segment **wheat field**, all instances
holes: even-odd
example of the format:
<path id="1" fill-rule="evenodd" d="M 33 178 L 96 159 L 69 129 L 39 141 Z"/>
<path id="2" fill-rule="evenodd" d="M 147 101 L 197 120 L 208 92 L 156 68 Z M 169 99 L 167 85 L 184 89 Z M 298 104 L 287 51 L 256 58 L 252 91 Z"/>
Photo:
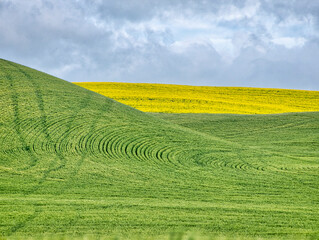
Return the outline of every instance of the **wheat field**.
<path id="1" fill-rule="evenodd" d="M 0 59 L 0 239 L 139 239 L 152 240 L 265 239 L 318 239 L 319 233 L 319 143 L 319 112 L 304 113 L 270 114 L 266 115 L 145 113 L 106 97 L 49 75 L 15 63 Z"/>

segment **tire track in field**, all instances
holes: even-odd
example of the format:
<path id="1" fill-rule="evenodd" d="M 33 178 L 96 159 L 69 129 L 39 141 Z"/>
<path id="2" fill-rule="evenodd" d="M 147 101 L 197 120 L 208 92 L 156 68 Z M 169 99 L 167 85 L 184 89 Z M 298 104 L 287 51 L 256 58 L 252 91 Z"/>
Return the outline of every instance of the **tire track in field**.
<path id="1" fill-rule="evenodd" d="M 88 149 L 85 145 L 84 151 L 80 152 L 80 160 L 77 162 L 76 167 L 70 175 L 70 176 L 67 180 L 65 185 L 61 188 L 59 192 L 55 193 L 58 194 L 63 194 L 72 182 L 71 181 L 73 180 L 80 170 L 80 169 L 83 164 L 83 163 L 88 156 L 88 152 L 87 149 Z M 96 125 L 102 116 L 104 111 L 109 109 L 105 109 L 105 105 L 102 105 L 103 108 L 98 112 L 98 114 L 94 119 L 89 126 L 89 133 L 91 133 L 95 131 Z M 84 138 L 80 138 L 80 142 L 78 142 L 78 147 L 76 150 L 79 154 L 80 148 L 82 151 L 81 144 L 81 139 L 83 139 Z"/>
<path id="2" fill-rule="evenodd" d="M 104 129 L 101 129 L 102 132 L 95 134 L 98 136 L 102 136 L 102 138 L 96 138 L 92 141 L 94 146 L 98 146 L 98 151 L 95 152 L 111 158 L 125 158 L 154 163 L 161 164 L 173 163 L 172 160 L 174 157 L 174 146 L 161 145 L 158 141 L 154 140 L 151 135 L 143 134 L 139 134 L 135 131 L 131 131 L 130 127 L 123 127 L 107 132 L 103 133 Z"/>
<path id="3" fill-rule="evenodd" d="M 44 107 L 44 103 L 42 93 L 39 87 L 34 81 L 30 75 L 17 66 L 15 66 L 9 63 L 9 64 L 15 68 L 26 77 L 31 84 L 34 89 L 35 94 L 37 100 L 38 108 L 40 111 L 41 117 L 40 115 L 40 120 L 42 127 L 42 131 L 45 135 L 45 137 L 50 145 L 52 145 L 56 146 L 56 144 L 51 137 L 49 132 L 48 129 L 48 123 L 47 118 Z M 59 161 L 60 162 L 58 166 L 54 167 L 54 166 L 56 162 L 51 162 L 51 164 L 48 169 L 44 173 L 42 177 L 38 182 L 37 186 L 36 186 L 32 189 L 29 192 L 29 194 L 34 192 L 39 189 L 43 182 L 45 182 L 50 173 L 54 171 L 57 171 L 65 167 L 66 163 L 66 159 L 60 151 L 55 151 L 55 154 Z M 87 98 L 83 98 L 83 101 L 78 110 L 80 110 L 84 108 L 88 105 L 89 96 L 89 92 L 88 91 Z M 77 112 L 75 108 L 71 120 L 67 126 L 70 129 L 77 115 L 78 111 Z M 33 145 L 33 150 L 35 150 Z"/>
<path id="4" fill-rule="evenodd" d="M 33 192 L 39 189 L 41 185 L 48 177 L 51 172 L 57 171 L 65 167 L 66 163 L 66 160 L 64 155 L 62 154 L 65 152 L 69 152 L 67 151 L 73 148 L 61 148 L 63 142 L 54 141 L 50 138 L 46 145 L 42 145 L 41 149 L 42 153 L 47 151 L 47 149 L 52 149 L 55 155 L 56 154 L 57 155 L 61 162 L 59 166 L 47 170 L 46 175 L 44 175 L 41 182 L 40 181 L 37 187 L 33 190 Z M 56 124 L 60 122 L 55 120 L 52 123 L 44 125 L 45 131 L 49 132 L 49 126 L 54 126 L 54 127 L 53 131 L 50 131 L 50 135 L 59 130 L 57 130 L 59 126 L 66 126 L 66 133 L 68 133 L 73 129 L 76 127 L 73 127 L 74 122 L 77 117 L 80 110 L 84 109 L 88 106 L 90 99 L 89 92 L 86 97 L 87 98 L 83 98 L 82 105 L 81 103 L 77 112 L 74 108 L 73 115 L 68 117 L 70 119 L 68 120 L 66 125 L 58 124 Z M 64 115 L 63 120 L 65 120 L 66 119 Z"/>
<path id="5" fill-rule="evenodd" d="M 13 108 L 13 117 L 14 115 L 13 123 L 14 123 L 13 127 L 17 134 L 20 142 L 21 142 L 23 150 L 27 151 L 31 161 L 29 165 L 29 167 L 20 169 L 21 170 L 25 170 L 36 165 L 38 161 L 38 159 L 30 149 L 29 146 L 26 141 L 21 132 L 20 122 L 21 122 L 20 118 L 19 107 L 18 96 L 17 92 L 14 87 L 14 82 L 11 76 L 5 73 L 5 77 L 8 79 L 11 92 L 11 97 Z M 10 62 L 4 61 L 8 64 Z"/>
<path id="6" fill-rule="evenodd" d="M 142 161 L 157 162 L 153 160 L 158 160 L 157 163 L 167 163 L 174 155 L 172 152 L 174 147 L 161 145 L 158 141 L 152 139 L 152 135 L 137 132 L 127 125 L 120 126 L 106 125 L 102 124 L 102 127 L 96 128 L 96 122 L 102 118 L 96 115 L 90 128 L 87 124 L 79 123 L 69 131 L 65 132 L 57 138 L 57 143 L 55 147 L 59 152 L 67 152 L 78 155 L 83 156 L 87 155 L 91 157 L 110 159 L 110 158 L 119 160 L 124 159 L 132 159 Z M 59 125 L 64 123 L 60 120 L 52 119 L 53 124 Z M 48 149 L 49 152 L 54 150 L 45 147 L 36 150 L 43 150 Z M 52 129 L 56 129 L 60 126 L 57 126 Z M 82 119 L 84 123 L 86 119 Z M 69 143 L 70 139 L 73 142 Z"/>
<path id="7" fill-rule="evenodd" d="M 41 211 L 41 210 L 38 209 L 37 206 L 34 206 L 35 210 L 34 210 L 33 214 L 32 214 L 27 217 L 22 221 L 18 222 L 18 223 L 11 227 L 11 229 L 7 232 L 6 233 L 7 236 L 10 236 L 22 229 L 29 223 L 32 221 L 38 216 Z"/>
<path id="8" fill-rule="evenodd" d="M 64 193 L 77 175 L 84 161 L 88 157 L 93 161 L 106 161 L 110 159 L 117 161 L 127 161 L 129 160 L 146 162 L 154 164 L 162 163 L 167 165 L 169 159 L 173 156 L 170 147 L 164 146 L 166 147 L 159 148 L 157 142 L 151 142 L 151 136 L 136 135 L 130 135 L 130 126 L 123 126 L 114 128 L 114 126 L 105 126 L 98 129 L 96 127 L 98 121 L 101 120 L 101 116 L 96 116 L 93 121 L 87 134 L 80 134 L 77 139 L 78 143 L 74 146 L 78 146 L 75 151 L 81 157 L 77 164 L 76 169 L 71 173 L 69 178 L 59 193 L 60 194 Z M 77 129 L 77 132 L 81 132 L 81 129 Z M 63 137 L 60 139 L 69 139 L 64 137 Z M 100 111 L 101 115 L 104 111 Z M 130 136 L 136 136 L 134 137 L 127 137 Z"/>
<path id="9" fill-rule="evenodd" d="M 51 137 L 47 127 L 48 126 L 47 121 L 47 116 L 45 112 L 44 105 L 44 103 L 42 93 L 39 87 L 34 81 L 30 75 L 24 71 L 19 67 L 16 68 L 28 79 L 34 89 L 35 94 L 37 100 L 38 108 L 40 111 L 40 120 L 42 127 L 42 131 L 44 134 L 47 141 L 53 144 L 54 144 L 54 142 Z M 44 177 L 40 182 L 41 184 L 46 179 L 50 172 L 55 171 L 59 169 L 64 167 L 66 163 L 66 161 L 62 154 L 60 152 L 56 152 L 56 155 L 60 162 L 61 162 L 60 165 L 54 168 L 53 167 L 45 172 Z M 54 165 L 54 163 L 50 165 Z"/>
<path id="10" fill-rule="evenodd" d="M 195 153 L 190 155 L 186 153 L 188 150 L 183 150 L 187 162 L 193 162 L 199 166 L 207 167 L 211 166 L 215 168 L 229 168 L 241 170 L 245 170 L 252 169 L 260 171 L 265 171 L 268 167 L 259 164 L 251 163 L 245 160 L 245 153 L 248 149 L 251 150 L 249 146 L 246 146 L 236 142 L 226 139 L 221 138 L 210 134 L 179 125 L 178 126 L 180 130 L 186 131 L 190 133 L 201 138 L 206 145 L 201 147 L 191 147 L 189 150 L 195 150 Z M 222 150 L 218 148 L 214 148 L 214 142 L 222 143 L 224 145 L 233 150 L 228 150 L 226 149 Z M 233 154 L 229 158 L 225 157 L 232 152 Z M 253 153 L 257 153 L 255 149 Z M 220 156 L 216 156 L 219 152 Z"/>
<path id="11" fill-rule="evenodd" d="M 197 153 L 193 156 L 191 157 L 198 166 L 206 167 L 221 168 L 228 168 L 236 170 L 249 171 L 251 170 L 264 171 L 264 167 L 247 162 L 242 155 L 242 150 L 238 149 L 237 150 L 236 154 L 232 153 L 231 151 L 216 149 L 208 150 L 206 149 L 205 151 Z M 216 157 L 216 154 L 220 154 L 218 155 Z"/>
<path id="12" fill-rule="evenodd" d="M 53 143 L 53 141 L 47 129 L 47 117 L 45 113 L 43 100 L 42 93 L 38 86 L 33 80 L 31 76 L 20 68 L 21 67 L 17 66 L 11 65 L 14 67 L 22 74 L 28 79 L 28 81 L 31 85 L 33 87 L 37 102 L 38 108 L 40 112 L 40 123 L 42 126 L 42 134 L 43 132 L 47 141 L 48 142 Z M 36 186 L 28 192 L 30 194 L 34 192 L 39 189 L 39 187 L 47 178 L 50 173 L 61 168 L 65 165 L 65 160 L 63 156 L 59 153 L 57 151 L 56 156 L 59 160 L 61 162 L 59 166 L 58 167 L 54 167 L 54 165 L 58 162 L 56 161 L 51 161 L 48 170 L 44 171 L 44 173 L 42 177 L 38 182 L 37 186 Z"/>
<path id="13" fill-rule="evenodd" d="M 180 126 L 181 129 L 186 129 L 190 132 L 199 136 L 201 136 L 214 142 L 215 141 L 219 142 L 237 149 L 236 154 L 237 152 L 236 158 L 239 159 L 243 163 L 237 163 L 225 162 L 215 158 L 214 155 L 209 161 L 209 154 L 215 149 L 209 150 L 203 148 L 203 154 L 196 155 L 196 164 L 204 166 L 210 165 L 205 163 L 211 162 L 212 165 L 218 167 L 232 167 L 240 169 L 246 169 L 250 168 L 262 171 L 274 171 L 283 170 L 310 169 L 308 168 L 315 169 L 319 168 L 319 165 L 315 166 L 298 166 L 298 168 L 292 167 L 282 168 L 275 164 L 267 161 L 264 161 L 267 156 L 271 155 L 271 156 L 275 155 L 279 157 L 286 158 L 294 160 L 300 160 L 300 158 L 292 156 L 291 155 L 273 151 L 256 146 L 248 146 L 232 140 L 230 139 L 224 139 L 213 135 L 209 133 L 202 132 L 186 127 Z M 251 154 L 256 155 L 254 158 L 259 159 L 253 162 L 246 161 L 245 153 L 248 149 L 250 152 L 248 156 L 251 160 L 252 157 Z M 312 120 L 298 121 L 297 126 L 300 126 L 307 123 Z M 273 128 L 286 128 L 290 126 L 296 126 L 289 124 L 290 125 L 285 124 L 284 126 L 278 126 Z M 192 157 L 188 157 L 189 162 L 193 160 Z"/>
<path id="14" fill-rule="evenodd" d="M 292 123 L 287 123 L 277 126 L 259 128 L 252 130 L 248 131 L 250 132 L 245 131 L 224 135 L 227 136 L 227 140 L 230 137 L 239 137 L 250 136 L 253 134 L 264 133 L 265 131 L 269 131 L 281 129 L 289 129 L 297 127 L 303 126 L 303 125 L 313 121 L 312 119 L 306 119 L 308 120 L 304 120 Z"/>

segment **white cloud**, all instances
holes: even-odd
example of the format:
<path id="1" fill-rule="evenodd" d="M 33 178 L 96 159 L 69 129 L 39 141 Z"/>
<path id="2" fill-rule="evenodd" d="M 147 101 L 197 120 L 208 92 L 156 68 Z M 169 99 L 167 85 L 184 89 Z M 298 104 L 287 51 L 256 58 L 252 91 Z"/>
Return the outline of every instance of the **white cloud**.
<path id="1" fill-rule="evenodd" d="M 78 70 L 82 67 L 81 66 L 80 64 L 68 64 L 70 65 L 65 65 L 60 67 L 56 69 L 53 69 L 51 70 L 53 75 L 59 76 L 62 75 L 66 75 L 73 71 Z"/>
<path id="2" fill-rule="evenodd" d="M 228 38 L 225 38 L 211 37 L 210 40 L 212 43 L 217 52 L 219 53 L 223 60 L 224 61 L 227 63 L 231 63 L 234 58 L 235 58 L 237 53 L 235 47 L 232 42 L 232 39 Z"/>
<path id="3" fill-rule="evenodd" d="M 218 13 L 218 19 L 221 20 L 232 21 L 236 21 L 241 20 L 246 18 L 250 19 L 256 15 L 260 6 L 260 4 L 258 0 L 249 0 L 245 2 L 245 6 L 241 8 L 232 4 L 228 5 L 225 5 L 221 7 Z"/>
<path id="4" fill-rule="evenodd" d="M 299 37 L 294 38 L 292 37 L 282 37 L 280 38 L 275 38 L 271 40 L 272 42 L 276 44 L 285 46 L 286 48 L 290 48 L 301 47 L 305 44 L 307 40 L 305 38 L 301 37 L 297 38 Z"/>

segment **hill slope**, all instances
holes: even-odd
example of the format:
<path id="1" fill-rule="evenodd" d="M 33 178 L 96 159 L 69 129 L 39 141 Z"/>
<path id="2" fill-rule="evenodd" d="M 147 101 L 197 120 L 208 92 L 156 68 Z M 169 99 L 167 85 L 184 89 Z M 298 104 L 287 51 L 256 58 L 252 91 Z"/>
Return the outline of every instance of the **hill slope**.
<path id="1" fill-rule="evenodd" d="M 145 112 L 185 113 L 222 113 L 245 114 L 266 114 L 296 112 L 308 112 L 319 111 L 319 91 L 290 90 L 284 89 L 251 88 L 243 87 L 213 87 L 191 86 L 160 84 L 150 84 L 136 83 L 89 82 L 85 83 L 74 83 L 80 86 L 99 93 Z"/>
<path id="2" fill-rule="evenodd" d="M 0 231 L 3 236 L 34 236 L 48 233 L 69 235 L 88 234 L 118 234 L 132 237 L 137 234 L 154 236 L 185 231 L 232 236 L 236 234 L 247 236 L 318 236 L 319 213 L 318 198 L 319 194 L 318 151 L 306 147 L 301 151 L 295 147 L 303 142 L 298 140 L 299 134 L 288 136 L 294 144 L 287 145 L 286 152 L 259 148 L 248 142 L 237 141 L 222 134 L 224 130 L 241 126 L 242 131 L 251 132 L 248 137 L 258 139 L 260 132 L 252 133 L 257 124 L 244 124 L 236 122 L 237 116 L 230 116 L 228 122 L 214 130 L 209 124 L 206 130 L 201 119 L 192 119 L 199 124 L 182 126 L 174 123 L 173 116 L 168 121 L 132 108 L 54 77 L 8 61 L 0 60 Z M 318 113 L 285 119 L 285 126 L 292 125 L 307 135 L 308 140 L 316 142 L 318 138 Z M 258 128 L 274 137 L 283 130 L 275 120 L 261 119 Z M 276 133 L 268 132 L 266 128 L 277 128 Z M 214 118 L 208 115 L 209 123 Z M 267 137 L 261 140 L 267 143 Z"/>
<path id="3" fill-rule="evenodd" d="M 255 149 L 258 149 L 262 152 L 272 154 L 271 159 L 276 161 L 267 163 L 268 167 L 274 164 L 277 169 L 282 164 L 282 169 L 294 169 L 296 170 L 305 168 L 318 167 L 319 143 L 319 120 L 318 122 L 319 113 L 316 112 L 312 113 L 295 113 L 285 114 L 253 115 L 208 114 L 153 114 L 166 120 L 208 135 L 221 138 L 225 140 Z M 288 161 L 290 166 L 287 165 Z M 260 159 L 262 162 L 264 159 Z"/>

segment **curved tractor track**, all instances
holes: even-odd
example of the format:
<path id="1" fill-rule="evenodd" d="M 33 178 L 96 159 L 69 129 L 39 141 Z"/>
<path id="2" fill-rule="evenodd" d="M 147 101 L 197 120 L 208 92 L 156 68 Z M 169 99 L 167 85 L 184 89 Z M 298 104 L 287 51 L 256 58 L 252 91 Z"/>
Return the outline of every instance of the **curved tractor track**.
<path id="1" fill-rule="evenodd" d="M 115 160 L 123 162 L 128 161 L 134 161 L 145 162 L 152 165 L 167 165 L 173 167 L 186 168 L 191 166 L 221 168 L 231 168 L 239 170 L 247 170 L 251 169 L 260 170 L 264 170 L 262 166 L 254 166 L 242 160 L 240 147 L 236 146 L 239 150 L 235 153 L 228 150 L 220 150 L 216 148 L 214 143 L 204 138 L 197 141 L 202 140 L 199 146 L 184 139 L 175 137 L 175 141 L 169 141 L 168 138 L 172 138 L 170 131 L 164 131 L 160 134 L 152 128 L 145 128 L 142 130 L 132 124 L 119 126 L 110 124 L 100 123 L 98 127 L 88 123 L 89 116 L 77 116 L 74 123 L 74 116 L 68 115 L 47 117 L 45 127 L 41 119 L 37 118 L 26 119 L 14 124 L 19 124 L 24 141 L 15 148 L 4 144 L 7 142 L 12 142 L 16 137 L 13 131 L 1 132 L 0 144 L 4 146 L 0 151 L 15 158 L 22 158 L 29 155 L 29 157 L 38 160 L 30 162 L 28 167 L 23 167 L 24 170 L 35 167 L 40 164 L 39 159 L 44 155 L 48 155 L 55 156 L 57 162 L 52 170 L 55 171 L 65 166 L 66 162 L 65 158 L 70 156 L 95 158 L 101 161 Z M 99 120 L 98 116 L 97 119 L 90 119 L 93 121 L 103 121 L 102 116 Z"/>

